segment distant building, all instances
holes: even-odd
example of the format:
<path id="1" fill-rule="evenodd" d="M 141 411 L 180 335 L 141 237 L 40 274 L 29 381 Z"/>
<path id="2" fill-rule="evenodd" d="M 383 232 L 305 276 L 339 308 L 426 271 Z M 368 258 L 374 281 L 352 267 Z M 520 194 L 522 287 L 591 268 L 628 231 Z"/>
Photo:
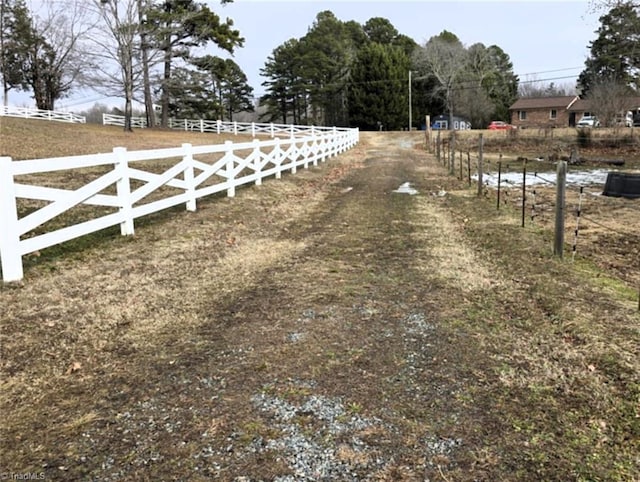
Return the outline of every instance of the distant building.
<path id="1" fill-rule="evenodd" d="M 597 112 L 594 112 L 588 99 L 582 99 L 577 96 L 555 96 L 557 97 L 519 98 L 510 108 L 511 124 L 519 128 L 544 128 L 567 127 L 575 127 L 583 116 L 598 116 Z M 632 112 L 640 107 L 640 98 L 630 96 L 628 110 Z"/>
<path id="2" fill-rule="evenodd" d="M 467 130 L 471 129 L 471 123 L 465 119 L 459 116 L 437 115 L 432 120 L 431 128 L 434 130 Z"/>
<path id="3" fill-rule="evenodd" d="M 546 127 L 559 127 L 574 126 L 581 116 L 576 121 L 577 111 L 570 112 L 570 108 L 579 100 L 579 96 L 556 96 L 554 97 L 526 98 L 519 98 L 510 108 L 510 112 L 511 124 L 519 128 L 535 127 L 539 128 Z"/>

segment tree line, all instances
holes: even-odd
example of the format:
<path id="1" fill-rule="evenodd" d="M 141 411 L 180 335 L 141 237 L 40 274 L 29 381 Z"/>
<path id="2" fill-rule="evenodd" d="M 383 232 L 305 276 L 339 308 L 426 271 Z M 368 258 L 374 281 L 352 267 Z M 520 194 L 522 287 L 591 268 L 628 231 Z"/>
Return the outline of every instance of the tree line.
<path id="1" fill-rule="evenodd" d="M 137 100 L 144 103 L 148 124 L 167 127 L 170 116 L 231 119 L 234 113 L 253 109 L 252 90 L 243 71 L 233 60 L 211 55 L 198 56 L 193 54 L 195 48 L 213 45 L 231 54 L 245 42 L 229 18 L 224 21 L 204 3 L 193 0 L 43 0 L 42 12 L 31 13 L 24 0 L 1 0 L 0 5 L 0 67 L 5 106 L 8 101 L 8 93 L 11 89 L 32 91 L 37 108 L 53 110 L 56 101 L 64 97 L 75 87 L 88 87 L 107 96 L 123 97 L 125 101 L 125 130 L 131 130 L 132 101 Z M 221 0 L 224 5 L 232 0 Z M 158 109 L 159 123 L 155 118 Z"/>
<path id="2" fill-rule="evenodd" d="M 125 129 L 129 129 L 133 100 L 144 103 L 148 124 L 167 126 L 170 116 L 230 120 L 236 113 L 255 109 L 253 90 L 245 74 L 233 59 L 196 53 L 213 46 L 231 56 L 245 41 L 230 19 L 224 20 L 205 3 L 192 0 L 42 0 L 42 8 L 32 13 L 24 0 L 1 0 L 0 5 L 0 68 L 5 106 L 11 90 L 31 91 L 38 108 L 53 110 L 56 101 L 68 95 L 74 88 L 88 87 L 105 95 L 125 98 Z M 329 10 L 320 12 L 303 37 L 292 38 L 273 49 L 261 70 L 265 93 L 259 100 L 263 120 L 392 130 L 408 128 L 408 110 L 417 113 L 410 127 L 419 129 L 426 113 L 465 117 L 476 128 L 485 127 L 490 120 L 509 120 L 509 108 L 518 96 L 558 95 L 569 90 L 552 84 L 539 88 L 528 82 L 521 83 L 506 52 L 500 46 L 477 43 L 466 47 L 454 33 L 445 30 L 420 45 L 399 31 L 386 18 L 374 17 L 363 24 L 353 21 L 341 21 Z M 605 0 L 598 5 L 606 11 L 577 86 L 581 96 L 596 98 L 638 94 L 640 65 L 640 9 L 637 2 Z M 234 0 L 220 0 L 221 7 Z"/>
<path id="3" fill-rule="evenodd" d="M 374 17 L 362 25 L 354 21 L 341 22 L 330 10 L 319 13 L 306 34 L 300 38 L 292 38 L 274 49 L 260 73 L 268 80 L 263 84 L 267 92 L 260 100 L 266 106 L 268 119 L 301 123 L 354 126 L 364 129 L 383 128 L 393 130 L 408 127 L 409 97 L 411 93 L 411 109 L 416 112 L 453 113 L 467 117 L 477 127 L 483 126 L 493 118 L 505 118 L 517 94 L 518 79 L 508 56 L 499 46 L 486 46 L 480 43 L 465 47 L 455 34 L 445 31 L 433 37 L 422 46 L 400 32 L 386 18 Z M 412 127 L 419 127 L 422 120 L 417 117 Z"/>

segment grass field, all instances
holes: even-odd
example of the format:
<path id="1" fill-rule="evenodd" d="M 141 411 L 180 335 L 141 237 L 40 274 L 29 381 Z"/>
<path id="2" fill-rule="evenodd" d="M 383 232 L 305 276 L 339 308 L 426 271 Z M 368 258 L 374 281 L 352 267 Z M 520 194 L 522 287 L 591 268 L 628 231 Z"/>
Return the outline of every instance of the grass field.
<path id="1" fill-rule="evenodd" d="M 2 473 L 43 473 L 47 480 L 241 480 L 520 481 L 634 481 L 640 479 L 640 314 L 637 309 L 637 265 L 624 277 L 599 250 L 573 264 L 551 256 L 549 228 L 541 222 L 521 228 L 517 202 L 507 202 L 499 212 L 490 193 L 478 200 L 474 188 L 448 174 L 423 147 L 421 133 L 363 133 L 360 145 L 326 164 L 240 191 L 234 199 L 219 197 L 201 201 L 195 214 L 173 209 L 147 218 L 128 239 L 107 231 L 30 258 L 24 282 L 0 287 L 1 412 L 0 465 Z M 124 143 L 130 149 L 210 142 L 210 135 L 146 131 L 125 135 L 117 129 L 0 119 L 3 155 L 25 158 L 105 151 Z M 636 236 L 640 216 L 636 204 L 629 204 L 628 232 Z M 414 196 L 392 193 L 407 180 L 419 192 Z"/>

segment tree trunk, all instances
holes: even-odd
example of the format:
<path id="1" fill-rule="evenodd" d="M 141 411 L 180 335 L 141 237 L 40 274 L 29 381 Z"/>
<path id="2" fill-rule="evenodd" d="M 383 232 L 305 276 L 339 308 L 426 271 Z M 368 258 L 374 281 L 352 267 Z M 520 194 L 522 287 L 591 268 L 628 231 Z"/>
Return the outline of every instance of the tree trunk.
<path id="1" fill-rule="evenodd" d="M 125 95 L 125 111 L 124 132 L 132 132 L 132 118 L 133 80 L 133 59 L 131 55 L 125 57 L 123 64 L 125 80 L 124 79 Z"/>
<path id="2" fill-rule="evenodd" d="M 162 90 L 162 101 L 161 99 L 162 108 L 161 125 L 164 129 L 168 127 L 169 109 L 169 85 L 171 73 L 171 62 L 172 58 L 171 45 L 171 34 L 168 33 L 165 40 L 164 51 L 164 70 Z"/>
<path id="3" fill-rule="evenodd" d="M 155 127 L 155 113 L 151 91 L 149 75 L 148 47 L 147 42 L 147 35 L 145 31 L 143 6 L 142 5 L 142 0 L 138 0 L 138 11 L 140 27 L 141 52 L 143 71 L 143 85 L 147 126 L 148 128 Z"/>

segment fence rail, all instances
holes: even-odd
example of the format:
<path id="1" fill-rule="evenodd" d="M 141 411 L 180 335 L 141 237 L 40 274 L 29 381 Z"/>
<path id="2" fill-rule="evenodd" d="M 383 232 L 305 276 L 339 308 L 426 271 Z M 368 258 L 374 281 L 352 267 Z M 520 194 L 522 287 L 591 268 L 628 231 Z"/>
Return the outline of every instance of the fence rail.
<path id="1" fill-rule="evenodd" d="M 170 118 L 169 123 L 170 129 L 204 133 L 207 132 L 219 134 L 223 133 L 242 134 L 250 134 L 255 137 L 260 134 L 268 135 L 273 138 L 277 136 L 287 136 L 312 135 L 332 131 L 333 127 L 291 125 L 287 124 L 263 123 L 246 123 L 230 121 L 195 119 L 176 119 Z M 103 114 L 103 125 L 110 125 L 123 127 L 125 123 L 125 117 L 120 115 Z M 140 117 L 131 117 L 131 126 L 135 128 L 147 128 L 147 123 L 146 118 Z"/>
<path id="2" fill-rule="evenodd" d="M 18 107 L 0 106 L 0 116 L 40 119 L 52 121 L 66 122 L 71 123 L 86 123 L 86 117 L 71 113 L 55 111 Z"/>
<path id="3" fill-rule="evenodd" d="M 112 152 L 92 155 L 16 161 L 8 157 L 0 157 L 0 256 L 3 282 L 17 281 L 23 278 L 22 256 L 103 229 L 120 224 L 121 235 L 134 235 L 134 219 L 184 203 L 188 211 L 195 211 L 197 199 L 225 190 L 230 198 L 234 196 L 236 187 L 250 183 L 261 184 L 263 179 L 270 176 L 280 178 L 283 171 L 295 173 L 298 167 L 315 165 L 354 146 L 359 140 L 358 129 L 333 129 L 304 136 L 239 143 L 226 142 L 222 145 L 194 146 L 188 143 L 176 148 L 136 151 L 129 151 L 121 147 L 114 148 Z M 55 187 L 52 183 L 43 185 L 42 173 L 66 170 L 96 171 L 96 166 L 102 174 L 94 174 L 91 180 L 76 189 Z M 99 212 L 94 210 L 81 222 L 44 232 L 43 226 L 68 211 L 83 204 L 101 207 Z M 32 204 L 23 205 L 25 199 Z"/>

